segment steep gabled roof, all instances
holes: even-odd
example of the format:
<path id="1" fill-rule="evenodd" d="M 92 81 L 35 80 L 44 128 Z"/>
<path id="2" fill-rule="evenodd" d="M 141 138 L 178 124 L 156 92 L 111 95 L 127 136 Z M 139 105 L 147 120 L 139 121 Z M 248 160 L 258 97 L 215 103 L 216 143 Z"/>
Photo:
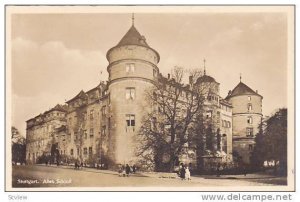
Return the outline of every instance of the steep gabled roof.
<path id="1" fill-rule="evenodd" d="M 240 82 L 227 96 L 225 99 L 227 100 L 228 99 L 235 96 L 242 95 L 256 95 L 262 97 L 261 95 L 260 95 L 245 84 L 242 82 Z"/>

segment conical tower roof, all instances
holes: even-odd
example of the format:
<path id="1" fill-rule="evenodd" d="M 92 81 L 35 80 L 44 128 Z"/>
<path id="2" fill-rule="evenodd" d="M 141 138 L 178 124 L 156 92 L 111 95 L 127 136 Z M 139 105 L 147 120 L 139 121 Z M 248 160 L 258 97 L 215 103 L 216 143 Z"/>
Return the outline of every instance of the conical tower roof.
<path id="1" fill-rule="evenodd" d="M 150 48 L 146 41 L 145 37 L 141 35 L 135 27 L 133 24 L 130 28 L 120 41 L 117 46 L 131 45 L 135 45 L 144 46 Z"/>
<path id="2" fill-rule="evenodd" d="M 134 25 L 133 23 L 132 25 L 125 35 L 122 38 L 117 45 L 108 50 L 106 57 L 108 58 L 109 53 L 115 48 L 125 46 L 131 45 L 135 45 L 145 47 L 150 49 L 156 53 L 158 60 L 159 63 L 160 57 L 157 51 L 152 48 L 147 44 L 146 39 L 143 35 L 141 35 Z"/>
<path id="3" fill-rule="evenodd" d="M 262 97 L 261 95 L 260 95 L 245 84 L 242 82 L 241 82 L 228 94 L 229 95 L 225 98 L 228 99 L 235 96 L 244 95 L 256 95 Z"/>

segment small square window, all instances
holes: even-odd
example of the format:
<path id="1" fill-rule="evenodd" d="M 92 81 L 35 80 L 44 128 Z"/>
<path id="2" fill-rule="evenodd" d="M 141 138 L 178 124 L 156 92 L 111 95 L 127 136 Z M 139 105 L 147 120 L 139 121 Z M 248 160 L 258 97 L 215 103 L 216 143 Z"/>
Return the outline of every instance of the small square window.
<path id="1" fill-rule="evenodd" d="M 247 128 L 246 131 L 247 132 L 246 135 L 248 137 L 253 137 L 254 136 L 253 132 L 253 128 Z"/>
<path id="2" fill-rule="evenodd" d="M 126 117 L 126 122 L 127 126 L 135 126 L 135 115 L 131 114 L 127 114 Z"/>

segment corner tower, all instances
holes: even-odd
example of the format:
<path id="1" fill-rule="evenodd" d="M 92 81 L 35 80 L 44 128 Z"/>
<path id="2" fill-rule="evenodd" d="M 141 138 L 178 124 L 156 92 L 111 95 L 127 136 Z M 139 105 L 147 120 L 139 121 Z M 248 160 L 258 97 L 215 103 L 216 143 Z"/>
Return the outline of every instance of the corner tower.
<path id="1" fill-rule="evenodd" d="M 132 25 L 128 31 L 117 45 L 112 48 L 108 51 L 106 56 L 109 63 L 107 69 L 109 76 L 108 89 L 110 98 L 110 116 L 109 120 L 110 140 L 110 147 L 109 156 L 116 164 L 133 163 L 135 162 L 134 146 L 134 138 L 138 131 L 141 125 L 141 119 L 148 106 L 145 97 L 145 92 L 156 80 L 159 73 L 158 64 L 160 57 L 157 51 L 156 51 L 147 44 L 145 37 L 140 34 L 134 25 L 134 19 L 133 17 Z"/>
<path id="2" fill-rule="evenodd" d="M 226 99 L 228 101 L 232 104 L 233 109 L 232 113 L 233 117 L 232 123 L 233 129 L 233 154 L 236 158 L 240 158 L 244 163 L 250 163 L 250 158 L 255 142 L 254 140 L 255 136 L 259 131 L 259 126 L 262 120 L 262 101 L 263 97 L 249 87 L 240 80 L 240 82 L 231 92 L 230 90 Z"/>

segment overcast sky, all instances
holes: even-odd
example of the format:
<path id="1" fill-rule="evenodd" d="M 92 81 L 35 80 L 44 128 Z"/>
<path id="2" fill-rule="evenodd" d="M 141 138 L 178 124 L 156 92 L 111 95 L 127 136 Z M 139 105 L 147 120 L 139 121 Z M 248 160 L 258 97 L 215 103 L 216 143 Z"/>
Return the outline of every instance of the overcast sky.
<path id="1" fill-rule="evenodd" d="M 182 66 L 186 68 L 196 68 L 203 69 L 203 58 L 206 59 L 207 74 L 215 78 L 220 84 L 221 96 L 223 97 L 238 84 L 240 72 L 242 76 L 242 81 L 263 96 L 263 115 L 268 115 L 278 108 L 287 106 L 287 16 L 282 13 L 231 13 L 171 14 L 164 13 L 158 14 L 145 14 L 137 13 L 135 17 L 135 26 L 140 33 L 146 37 L 147 43 L 159 53 L 161 60 L 158 66 L 162 74 L 166 75 L 175 66 Z M 16 14 L 12 15 L 12 102 L 12 125 L 16 126 L 24 136 L 26 125 L 25 121 L 45 111 L 59 103 L 61 104 L 75 96 L 81 90 L 86 91 L 96 86 L 102 80 L 106 81 L 108 77 L 106 69 L 108 63 L 105 56 L 107 51 L 118 43 L 131 26 L 131 13 L 126 14 Z"/>

